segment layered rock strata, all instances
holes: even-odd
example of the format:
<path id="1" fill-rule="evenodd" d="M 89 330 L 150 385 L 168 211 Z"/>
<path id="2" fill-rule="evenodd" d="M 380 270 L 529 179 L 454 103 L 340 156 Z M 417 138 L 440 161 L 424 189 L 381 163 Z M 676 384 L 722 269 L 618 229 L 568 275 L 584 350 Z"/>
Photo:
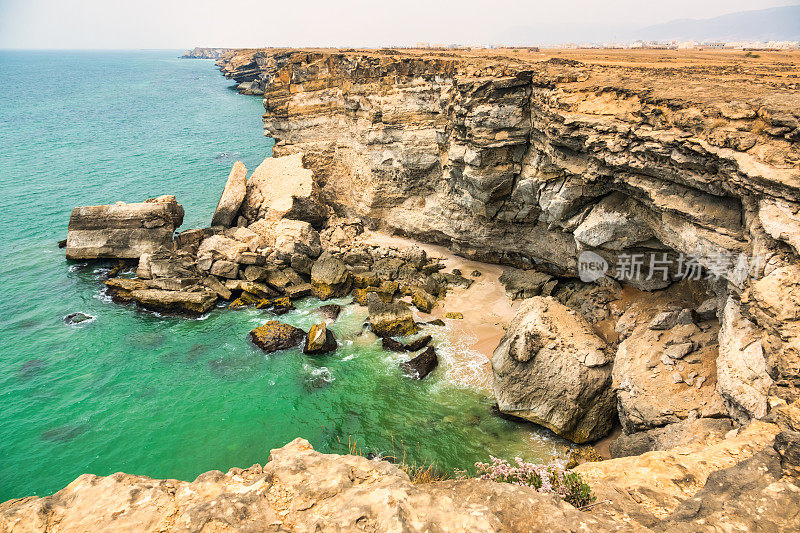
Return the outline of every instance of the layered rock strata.
<path id="1" fill-rule="evenodd" d="M 266 133 L 276 138 L 276 155 L 303 153 L 303 164 L 312 170 L 322 196 L 340 215 L 361 217 L 370 224 L 448 246 L 463 255 L 564 276 L 578 276 L 580 252 L 595 252 L 617 280 L 647 290 L 660 289 L 685 276 L 716 279 L 717 314 L 721 317 L 718 387 L 728 411 L 742 421 L 765 415 L 769 396 L 795 398 L 800 380 L 797 337 L 800 300 L 781 296 L 795 293 L 800 200 L 800 102 L 794 81 L 800 69 L 794 57 L 779 54 L 744 65 L 737 55 L 658 56 L 625 52 L 582 53 L 383 51 L 289 50 L 266 49 L 233 51 L 218 62 L 223 72 L 264 96 Z M 766 333 L 768 341 L 751 340 Z"/>
<path id="2" fill-rule="evenodd" d="M 121 202 L 111 205 L 76 207 L 70 215 L 66 245 L 66 255 L 68 259 L 98 259 L 105 258 L 128 259 L 138 259 L 143 253 L 151 253 L 163 248 L 172 249 L 174 230 L 182 224 L 184 213 L 182 206 L 178 204 L 174 196 L 162 196 L 139 203 L 128 204 Z"/>

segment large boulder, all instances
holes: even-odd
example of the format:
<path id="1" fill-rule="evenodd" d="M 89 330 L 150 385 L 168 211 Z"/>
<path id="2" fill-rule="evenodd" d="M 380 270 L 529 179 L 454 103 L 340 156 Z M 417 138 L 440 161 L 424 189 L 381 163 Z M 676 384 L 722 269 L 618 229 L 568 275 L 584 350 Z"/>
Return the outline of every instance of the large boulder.
<path id="1" fill-rule="evenodd" d="M 147 289 L 138 289 L 130 291 L 130 298 L 142 307 L 153 311 L 192 315 L 201 315 L 213 309 L 217 301 L 217 293 L 209 290 L 198 290 L 194 291 L 182 290 L 166 290 L 149 288 Z"/>
<path id="2" fill-rule="evenodd" d="M 298 346 L 303 339 L 305 335 L 304 331 L 291 325 L 276 321 L 270 321 L 250 332 L 250 336 L 253 343 L 264 351 L 270 353 Z"/>
<path id="3" fill-rule="evenodd" d="M 312 294 L 322 300 L 346 295 L 349 291 L 352 283 L 352 276 L 342 261 L 333 257 L 327 257 L 315 262 L 311 271 L 311 276 Z"/>
<path id="4" fill-rule="evenodd" d="M 70 216 L 66 246 L 66 258 L 71 259 L 138 259 L 143 253 L 151 253 L 161 249 L 172 249 L 174 230 L 182 224 L 184 213 L 182 206 L 178 204 L 174 196 L 163 196 L 140 203 L 127 204 L 122 202 L 110 205 L 75 207 Z"/>
<path id="5" fill-rule="evenodd" d="M 611 386 L 611 361 L 605 343 L 594 333 L 586 320 L 564 305 L 549 297 L 534 297 L 523 303 L 494 352 L 492 363 L 494 375 L 494 392 L 501 412 L 525 419 L 548 428 L 559 435 L 578 443 L 596 440 L 606 435 L 611 429 L 615 413 L 615 395 Z"/>
<path id="6" fill-rule="evenodd" d="M 407 376 L 420 380 L 424 378 L 438 366 L 438 358 L 433 346 L 428 346 L 425 350 L 410 360 L 400 364 L 400 367 Z"/>
<path id="7" fill-rule="evenodd" d="M 275 236 L 274 246 L 276 251 L 289 257 L 299 254 L 314 258 L 319 257 L 322 252 L 319 233 L 307 222 L 298 220 L 282 219 L 276 225 L 274 230 Z"/>
<path id="8" fill-rule="evenodd" d="M 247 180 L 246 176 L 247 170 L 245 166 L 241 161 L 237 161 L 234 165 L 229 175 L 211 222 L 211 226 L 223 226 L 228 227 L 232 225 L 236 217 L 240 207 L 245 197 Z"/>
<path id="9" fill-rule="evenodd" d="M 258 166 L 247 183 L 247 191 L 240 211 L 251 223 L 261 219 L 273 219 L 286 218 L 306 221 L 318 227 L 327 217 L 327 210 L 319 198 L 311 170 L 303 168 L 301 153 L 282 157 L 268 157 Z"/>
<path id="10" fill-rule="evenodd" d="M 371 292 L 366 295 L 366 303 L 368 308 L 369 320 L 372 331 L 380 337 L 404 336 L 416 333 L 417 329 L 413 319 L 413 314 L 409 307 L 401 303 L 390 303 L 384 302 L 375 292 Z"/>
<path id="11" fill-rule="evenodd" d="M 336 338 L 332 331 L 328 328 L 324 322 L 312 326 L 305 338 L 303 353 L 310 355 L 319 355 L 334 351 L 338 346 Z"/>
<path id="12" fill-rule="evenodd" d="M 211 258 L 212 262 L 220 259 L 231 262 L 237 262 L 241 253 L 250 251 L 247 244 L 222 235 L 213 235 L 203 240 L 200 244 L 198 251 L 198 260 L 202 257 L 207 257 Z"/>

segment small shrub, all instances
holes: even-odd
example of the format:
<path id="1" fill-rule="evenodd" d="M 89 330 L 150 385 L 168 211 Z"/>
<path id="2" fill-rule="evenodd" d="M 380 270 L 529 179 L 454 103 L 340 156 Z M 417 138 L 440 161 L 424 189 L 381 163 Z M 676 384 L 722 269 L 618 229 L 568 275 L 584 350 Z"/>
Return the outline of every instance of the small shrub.
<path id="1" fill-rule="evenodd" d="M 547 465 L 528 463 L 517 457 L 515 466 L 504 460 L 491 456 L 491 463 L 475 462 L 478 477 L 498 482 L 503 482 L 532 487 L 539 492 L 556 494 L 572 505 L 579 508 L 594 502 L 596 498 L 592 493 L 591 488 L 581 479 L 580 474 L 566 470 L 561 465 Z M 456 471 L 457 477 L 463 479 L 467 474 L 463 471 Z"/>

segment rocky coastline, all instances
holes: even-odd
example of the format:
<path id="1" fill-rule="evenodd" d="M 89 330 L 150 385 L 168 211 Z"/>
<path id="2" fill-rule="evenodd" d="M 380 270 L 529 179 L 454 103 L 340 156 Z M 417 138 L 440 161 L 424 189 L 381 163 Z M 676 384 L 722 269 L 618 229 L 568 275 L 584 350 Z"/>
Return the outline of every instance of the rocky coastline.
<path id="1" fill-rule="evenodd" d="M 192 483 L 118 474 L 106 478 L 84 475 L 54 496 L 13 500 L 0 505 L 0 530 L 101 529 L 128 524 L 150 530 L 272 529 L 276 531 L 344 530 L 597 531 L 778 531 L 800 529 L 800 247 L 800 100 L 791 84 L 800 69 L 796 58 L 744 67 L 735 60 L 698 58 L 689 66 L 593 57 L 576 59 L 551 53 L 463 53 L 387 50 L 220 50 L 217 64 L 244 94 L 264 95 L 266 134 L 276 139 L 275 153 L 250 174 L 241 162 L 234 164 L 209 227 L 178 232 L 184 212 L 173 196 L 139 203 L 75 208 L 69 222 L 67 258 L 135 260 L 135 270 L 105 282 L 114 299 L 159 312 L 200 315 L 220 305 L 266 309 L 278 317 L 302 297 L 326 299 L 348 296 L 369 310 L 368 326 L 390 350 L 409 354 L 402 371 L 419 380 L 441 369 L 427 329 L 462 312 L 448 306 L 454 293 L 468 296 L 482 272 L 462 272 L 425 249 L 439 244 L 461 256 L 503 266 L 498 281 L 512 307 L 491 358 L 492 386 L 499 414 L 544 426 L 579 445 L 597 443 L 621 425 L 603 461 L 585 445 L 570 466 L 589 483 L 599 502 L 583 510 L 527 488 L 475 479 L 416 484 L 388 462 L 317 453 L 302 439 L 273 451 L 266 465 L 204 474 Z M 335 308 L 308 332 L 271 320 L 251 332 L 251 342 L 268 353 L 298 346 L 310 357 L 336 350 L 338 340 L 326 326 L 338 313 Z M 377 231 L 408 237 L 424 244 L 401 247 L 377 243 L 370 237 Z M 93 510 L 101 493 L 113 514 Z"/>

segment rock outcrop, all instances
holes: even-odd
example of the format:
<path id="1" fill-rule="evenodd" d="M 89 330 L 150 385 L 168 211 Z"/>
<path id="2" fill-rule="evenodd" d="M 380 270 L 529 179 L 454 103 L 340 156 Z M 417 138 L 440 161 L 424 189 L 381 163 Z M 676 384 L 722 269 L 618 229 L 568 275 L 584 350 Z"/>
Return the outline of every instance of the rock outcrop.
<path id="1" fill-rule="evenodd" d="M 187 51 L 180 57 L 187 59 L 219 59 L 224 55 L 232 51 L 230 48 L 218 48 L 196 47 Z"/>
<path id="2" fill-rule="evenodd" d="M 611 429 L 615 414 L 616 398 L 611 385 L 611 358 L 603 341 L 593 333 L 589 324 L 573 310 L 551 298 L 534 297 L 523 303 L 493 355 L 494 391 L 501 412 L 525 419 L 549 428 L 557 434 L 578 443 L 596 440 L 606 435 Z"/>
<path id="3" fill-rule="evenodd" d="M 246 176 L 247 170 L 245 166 L 241 161 L 237 161 L 234 165 L 227 180 L 217 207 L 211 221 L 211 226 L 222 226 L 229 227 L 233 224 L 246 194 L 246 190 L 247 180 Z"/>
<path id="4" fill-rule="evenodd" d="M 111 205 L 77 207 L 72 211 L 69 222 L 66 246 L 66 258 L 71 259 L 138 259 L 143 253 L 150 253 L 163 249 L 172 250 L 174 230 L 182 224 L 184 213 L 182 206 L 178 204 L 174 196 L 162 196 L 139 203 L 128 204 L 121 202 Z"/>
<path id="5" fill-rule="evenodd" d="M 252 330 L 250 334 L 251 339 L 254 344 L 266 352 L 270 353 L 298 346 L 306 335 L 304 331 L 293 326 L 276 321 L 269 321 L 263 325 Z"/>
<path id="6" fill-rule="evenodd" d="M 522 531 L 547 533 L 633 531 L 631 527 L 583 513 L 551 494 L 540 494 L 530 488 L 479 480 L 449 481 L 414 485 L 403 471 L 391 463 L 354 456 L 327 455 L 314 451 L 306 440 L 297 439 L 282 448 L 272 450 L 268 463 L 243 469 L 235 468 L 226 473 L 211 471 L 200 475 L 195 481 L 155 480 L 147 477 L 118 473 L 104 478 L 85 473 L 53 496 L 23 498 L 0 504 L 0 530 L 12 532 L 35 531 L 268 531 L 291 532 L 336 531 L 460 531 L 481 532 Z"/>
<path id="7" fill-rule="evenodd" d="M 303 167 L 312 170 L 322 198 L 341 216 L 356 216 L 370 224 L 447 246 L 463 255 L 559 275 L 578 276 L 580 252 L 593 252 L 610 277 L 642 289 L 654 291 L 688 275 L 723 280 L 715 285 L 722 335 L 729 339 L 750 322 L 757 332 L 768 332 L 769 343 L 739 343 L 720 355 L 719 387 L 729 409 L 743 420 L 763 415 L 768 395 L 798 397 L 797 328 L 783 326 L 775 317 L 800 315 L 800 303 L 752 289 L 754 282 L 797 263 L 800 202 L 800 98 L 791 79 L 799 74 L 796 63 L 766 59 L 743 66 L 732 57 L 694 55 L 688 65 L 622 51 L 612 60 L 593 52 L 491 54 L 483 51 L 359 51 L 263 49 L 234 51 L 218 63 L 225 75 L 247 84 L 247 91 L 264 95 L 264 129 L 276 139 L 275 155 L 302 154 Z M 788 292 L 799 277 L 788 271 L 776 288 Z M 736 313 L 721 313 L 726 301 L 745 306 Z"/>

